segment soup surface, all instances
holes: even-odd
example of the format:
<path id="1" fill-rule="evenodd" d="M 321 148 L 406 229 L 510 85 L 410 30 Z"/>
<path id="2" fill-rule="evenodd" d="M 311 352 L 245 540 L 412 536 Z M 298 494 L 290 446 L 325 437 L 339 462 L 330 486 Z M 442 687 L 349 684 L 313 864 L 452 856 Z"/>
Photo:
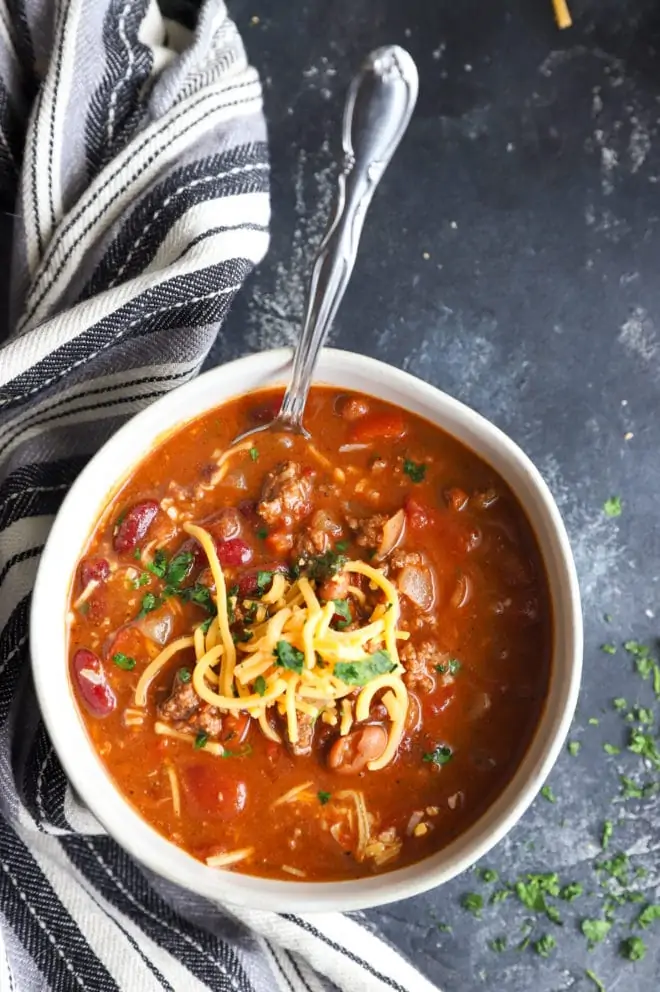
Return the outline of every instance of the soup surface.
<path id="1" fill-rule="evenodd" d="M 354 878 L 399 867 L 434 853 L 477 819 L 510 780 L 530 741 L 547 692 L 551 651 L 551 610 L 544 568 L 533 533 L 517 500 L 500 477 L 472 452 L 429 422 L 371 397 L 316 386 L 311 392 L 305 421 L 314 442 L 287 435 L 260 434 L 236 448 L 228 447 L 236 434 L 274 416 L 282 391 L 267 390 L 229 402 L 171 435 L 141 463 L 106 508 L 73 578 L 70 606 L 70 672 L 75 695 L 94 746 L 120 791 L 155 829 L 200 860 L 252 874 L 315 881 Z"/>

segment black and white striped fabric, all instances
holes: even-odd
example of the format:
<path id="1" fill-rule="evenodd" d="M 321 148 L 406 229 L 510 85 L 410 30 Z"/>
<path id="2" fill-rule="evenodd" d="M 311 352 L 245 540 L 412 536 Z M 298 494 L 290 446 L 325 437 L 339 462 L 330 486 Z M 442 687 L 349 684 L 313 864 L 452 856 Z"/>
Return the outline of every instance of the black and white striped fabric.
<path id="1" fill-rule="evenodd" d="M 241 40 L 221 0 L 206 0 L 194 34 L 162 18 L 154 0 L 0 0 L 0 189 L 4 283 L 10 286 L 6 332 L 0 335 L 0 988 L 23 992 L 57 990 L 202 992 L 206 990 L 316 992 L 331 988 L 424 992 L 432 988 L 360 919 L 331 915 L 310 917 L 234 911 L 212 905 L 147 874 L 113 843 L 71 792 L 40 721 L 29 676 L 28 611 L 39 556 L 55 512 L 83 463 L 127 417 L 198 371 L 237 290 L 267 248 L 269 211 L 267 149 L 258 75 L 247 63 Z"/>

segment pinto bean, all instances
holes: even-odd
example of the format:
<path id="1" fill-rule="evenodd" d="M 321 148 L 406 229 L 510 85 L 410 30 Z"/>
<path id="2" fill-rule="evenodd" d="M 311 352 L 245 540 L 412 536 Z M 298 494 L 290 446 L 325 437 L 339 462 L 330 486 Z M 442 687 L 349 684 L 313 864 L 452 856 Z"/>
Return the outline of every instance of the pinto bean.
<path id="1" fill-rule="evenodd" d="M 339 737 L 332 746 L 328 755 L 328 766 L 333 770 L 341 774 L 356 774 L 364 770 L 369 762 L 377 759 L 384 751 L 387 744 L 388 736 L 384 727 L 379 724 L 369 724 L 361 728 L 353 731 L 344 737 Z"/>

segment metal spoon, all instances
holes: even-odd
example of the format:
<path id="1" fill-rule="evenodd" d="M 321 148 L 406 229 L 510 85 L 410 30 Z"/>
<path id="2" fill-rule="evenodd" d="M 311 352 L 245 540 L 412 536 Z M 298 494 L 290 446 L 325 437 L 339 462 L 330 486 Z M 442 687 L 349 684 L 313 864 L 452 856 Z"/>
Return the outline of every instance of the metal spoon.
<path id="1" fill-rule="evenodd" d="M 317 253 L 313 267 L 302 333 L 294 353 L 292 377 L 285 394 L 279 413 L 272 422 L 249 430 L 238 436 L 234 443 L 261 431 L 287 432 L 310 436 L 302 424 L 302 417 L 318 356 L 345 292 L 353 269 L 366 212 L 376 187 L 401 139 L 412 115 L 418 92 L 418 73 L 411 56 L 397 45 L 378 48 L 368 56 L 349 87 L 345 106 L 342 132 L 343 164 L 339 179 L 334 215 Z"/>

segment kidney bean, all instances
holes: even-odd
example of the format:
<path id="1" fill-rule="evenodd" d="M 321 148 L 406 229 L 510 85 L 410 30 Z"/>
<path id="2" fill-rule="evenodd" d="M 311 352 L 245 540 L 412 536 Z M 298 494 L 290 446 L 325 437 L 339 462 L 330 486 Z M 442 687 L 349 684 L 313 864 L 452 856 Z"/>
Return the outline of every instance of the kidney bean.
<path id="1" fill-rule="evenodd" d="M 110 573 L 109 563 L 105 559 L 99 558 L 89 558 L 83 560 L 80 565 L 80 577 L 83 587 L 86 587 L 90 581 L 102 582 L 106 581 Z"/>
<path id="2" fill-rule="evenodd" d="M 217 763 L 200 762 L 183 769 L 182 781 L 185 792 L 201 813 L 229 821 L 244 810 L 247 799 L 247 786 L 242 780 L 232 780 L 226 772 L 219 770 Z"/>
<path id="3" fill-rule="evenodd" d="M 101 718 L 108 716 L 114 709 L 116 705 L 116 698 L 112 690 L 107 683 L 103 666 L 98 656 L 88 649 L 83 648 L 76 651 L 73 661 L 73 669 L 80 693 L 89 711 L 95 716 Z"/>
<path id="4" fill-rule="evenodd" d="M 253 551 L 246 542 L 239 538 L 234 538 L 227 540 L 215 541 L 215 546 L 219 561 L 222 566 L 235 566 L 248 564 L 252 561 L 253 555 Z"/>
<path id="5" fill-rule="evenodd" d="M 146 500 L 136 504 L 126 512 L 118 526 L 113 541 L 114 549 L 117 553 L 122 554 L 134 551 L 140 541 L 144 539 L 159 510 L 159 504 L 152 500 Z"/>
<path id="6" fill-rule="evenodd" d="M 211 518 L 205 521 L 203 525 L 208 532 L 218 541 L 227 541 L 235 538 L 240 535 L 241 527 L 241 522 L 239 513 L 235 508 L 228 507 L 223 509 Z"/>
<path id="7" fill-rule="evenodd" d="M 363 727 L 337 739 L 332 746 L 328 755 L 328 766 L 336 772 L 343 774 L 356 774 L 364 770 L 369 762 L 378 758 L 384 751 L 387 744 L 388 736 L 384 727 L 378 724 L 369 724 Z"/>

